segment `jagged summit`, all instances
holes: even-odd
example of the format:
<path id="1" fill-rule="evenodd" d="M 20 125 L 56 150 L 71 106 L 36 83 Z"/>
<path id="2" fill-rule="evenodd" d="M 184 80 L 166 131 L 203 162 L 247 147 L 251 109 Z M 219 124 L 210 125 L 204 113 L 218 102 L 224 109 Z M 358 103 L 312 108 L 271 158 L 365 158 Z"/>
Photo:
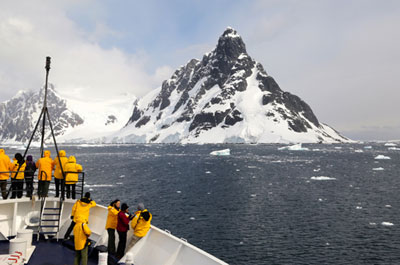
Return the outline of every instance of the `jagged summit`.
<path id="1" fill-rule="evenodd" d="M 132 115 L 124 129 L 112 136 L 112 141 L 122 142 L 197 143 L 221 143 L 225 142 L 244 143 L 303 142 L 344 142 L 348 140 L 330 127 L 319 122 L 309 106 L 297 96 L 283 91 L 272 77 L 267 74 L 262 65 L 251 58 L 247 53 L 245 45 L 237 31 L 232 28 L 228 27 L 219 38 L 215 49 L 203 56 L 202 60 L 191 59 L 186 65 L 176 70 L 170 79 L 163 81 L 161 88 L 151 92 L 143 98 L 136 102 Z"/>
<path id="2" fill-rule="evenodd" d="M 228 27 L 220 37 L 216 48 L 214 52 L 215 52 L 217 56 L 221 56 L 221 58 L 227 57 L 229 61 L 230 60 L 234 60 L 238 58 L 241 54 L 247 54 L 246 48 L 244 43 L 241 37 L 237 32 L 237 31 L 232 28 Z"/>

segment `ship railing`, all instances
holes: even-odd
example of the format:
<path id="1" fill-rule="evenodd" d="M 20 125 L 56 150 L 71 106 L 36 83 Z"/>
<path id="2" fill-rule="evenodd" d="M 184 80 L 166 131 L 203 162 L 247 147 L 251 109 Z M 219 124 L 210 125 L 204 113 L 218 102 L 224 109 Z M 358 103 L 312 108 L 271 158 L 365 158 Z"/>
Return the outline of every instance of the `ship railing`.
<path id="1" fill-rule="evenodd" d="M 6 198 L 10 198 L 14 191 L 17 199 L 17 193 L 22 191 L 22 197 L 28 197 L 28 190 L 26 178 L 20 179 L 11 178 L 10 176 L 18 174 L 25 173 L 22 171 L 0 171 L 0 174 L 10 174 L 7 180 L 0 181 L 0 185 L 6 183 Z M 82 198 L 84 194 L 85 174 L 84 172 L 73 172 L 65 171 L 65 176 L 69 173 L 78 174 L 78 179 L 75 185 L 75 198 Z M 60 179 L 59 188 L 59 196 L 61 200 L 65 200 L 67 193 L 67 185 L 70 185 L 65 183 L 65 179 Z M 56 193 L 56 177 L 52 176 L 47 193 L 47 197 L 52 196 L 51 195 Z M 37 194 L 38 190 L 38 186 L 39 180 L 38 175 L 39 174 L 35 173 L 32 178 L 32 192 L 31 196 Z M 17 182 L 22 182 L 22 189 L 14 186 L 14 189 L 12 184 Z M 46 172 L 41 171 L 41 175 L 40 179 L 43 179 Z M 68 197 L 72 197 L 72 186 L 70 186 L 70 196 Z"/>

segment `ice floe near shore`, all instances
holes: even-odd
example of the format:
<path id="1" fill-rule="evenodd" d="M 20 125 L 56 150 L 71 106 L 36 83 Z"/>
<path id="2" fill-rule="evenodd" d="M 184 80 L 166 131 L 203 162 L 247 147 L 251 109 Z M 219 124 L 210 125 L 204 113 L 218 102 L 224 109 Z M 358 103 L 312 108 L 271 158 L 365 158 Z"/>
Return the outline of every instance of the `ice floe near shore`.
<path id="1" fill-rule="evenodd" d="M 297 151 L 309 151 L 309 148 L 302 147 L 302 144 L 300 143 L 298 144 L 287 146 L 282 147 L 278 148 L 278 150 L 282 150 Z"/>
<path id="2" fill-rule="evenodd" d="M 211 155 L 218 156 L 229 156 L 230 154 L 230 149 L 222 149 L 224 150 L 219 150 L 213 151 L 209 154 Z"/>

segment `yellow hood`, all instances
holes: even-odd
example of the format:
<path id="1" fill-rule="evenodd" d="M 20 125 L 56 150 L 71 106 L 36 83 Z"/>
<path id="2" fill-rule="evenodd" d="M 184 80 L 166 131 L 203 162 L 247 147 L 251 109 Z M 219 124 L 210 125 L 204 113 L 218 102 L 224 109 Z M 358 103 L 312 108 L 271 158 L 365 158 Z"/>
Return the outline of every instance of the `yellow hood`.
<path id="1" fill-rule="evenodd" d="M 76 163 L 76 158 L 74 156 L 70 156 L 68 159 L 68 163 Z"/>

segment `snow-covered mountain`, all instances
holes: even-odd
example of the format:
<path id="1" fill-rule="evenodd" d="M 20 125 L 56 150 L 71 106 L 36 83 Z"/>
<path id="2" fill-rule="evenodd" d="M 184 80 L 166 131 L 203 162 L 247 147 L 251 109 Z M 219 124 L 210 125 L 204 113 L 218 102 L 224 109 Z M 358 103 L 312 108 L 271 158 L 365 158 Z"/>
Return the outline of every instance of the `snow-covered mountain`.
<path id="1" fill-rule="evenodd" d="M 121 129 L 125 124 L 131 113 L 133 108 L 132 101 L 135 97 L 130 95 L 121 95 L 107 101 L 93 102 L 84 99 L 80 100 L 64 97 L 54 89 L 53 85 L 50 84 L 48 90 L 48 108 L 57 140 L 60 143 L 98 143 L 104 142 L 104 138 L 112 133 Z M 0 132 L 0 143 L 6 144 L 27 143 L 41 112 L 43 104 L 43 88 L 39 91 L 20 91 L 11 99 L 0 104 L 0 125 L 2 129 Z M 48 122 L 46 120 L 46 143 L 52 143 Z M 40 142 L 40 135 L 41 123 L 34 138 L 34 142 Z"/>
<path id="2" fill-rule="evenodd" d="M 128 143 L 137 142 L 176 143 L 266 143 L 309 142 L 345 142 L 349 140 L 327 125 L 320 122 L 306 103 L 298 97 L 288 92 L 282 91 L 274 79 L 266 73 L 262 65 L 251 58 L 246 51 L 245 45 L 242 39 L 234 29 L 228 27 L 218 41 L 216 48 L 211 52 L 204 55 L 202 60 L 192 59 L 185 65 L 176 70 L 170 79 L 163 82 L 161 87 L 151 92 L 143 98 L 135 102 L 133 112 L 128 122 L 124 128 L 110 137 L 107 141 Z"/>
<path id="3" fill-rule="evenodd" d="M 41 112 L 43 104 L 43 89 L 37 92 L 29 91 L 20 91 L 11 99 L 0 104 L 0 126 L 2 129 L 0 132 L 0 142 L 5 143 L 23 143 L 28 142 Z M 51 84 L 48 90 L 48 107 L 55 135 L 58 136 L 62 135 L 70 128 L 74 128 L 84 123 L 84 121 L 79 115 L 67 108 L 66 101 L 60 98 L 54 90 Z M 40 141 L 40 132 L 42 124 L 41 123 L 33 139 L 34 143 Z M 47 119 L 46 121 L 47 125 L 46 129 L 47 133 L 45 138 L 49 140 L 51 136 Z"/>

